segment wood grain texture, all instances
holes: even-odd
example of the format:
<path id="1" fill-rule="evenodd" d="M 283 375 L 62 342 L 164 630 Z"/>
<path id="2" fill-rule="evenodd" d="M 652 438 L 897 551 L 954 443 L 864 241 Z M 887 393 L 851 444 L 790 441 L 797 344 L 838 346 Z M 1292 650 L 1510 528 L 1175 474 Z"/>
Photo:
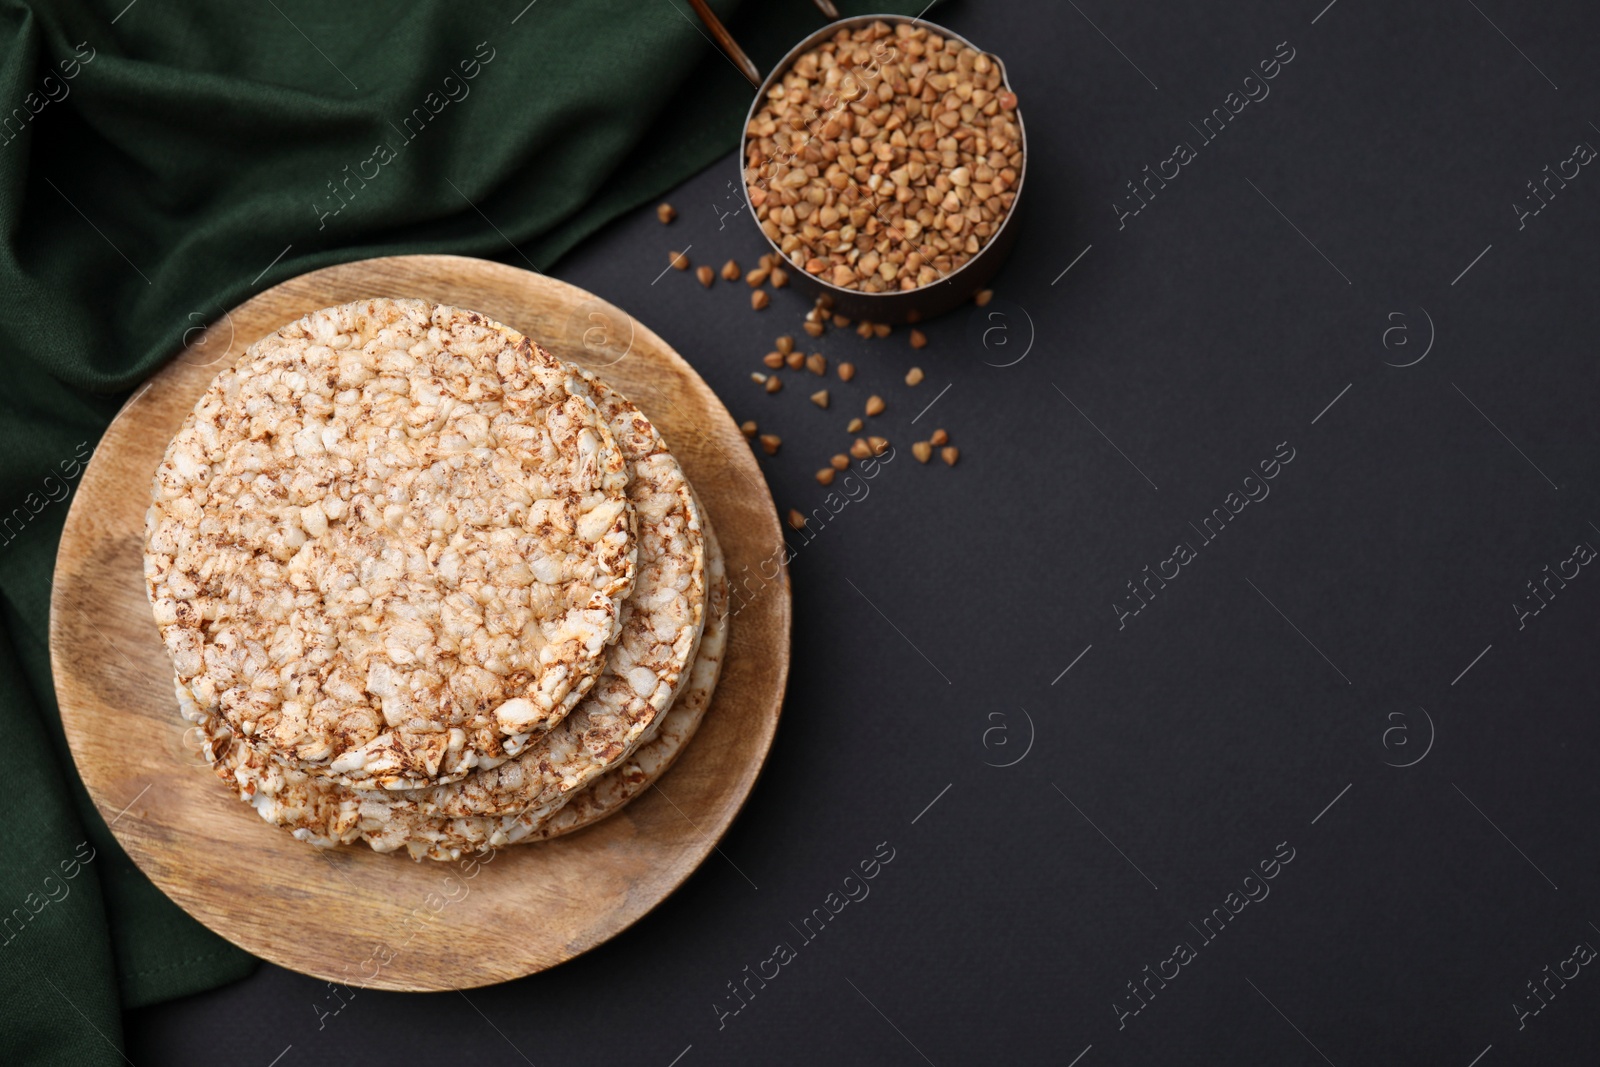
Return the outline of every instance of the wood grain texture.
<path id="1" fill-rule="evenodd" d="M 511 267 L 454 256 L 406 256 L 370 260 L 314 271 L 265 291 L 211 325 L 133 397 L 107 430 L 83 476 L 58 551 L 51 612 L 51 658 L 61 714 L 79 774 L 121 844 L 156 885 L 206 926 L 250 952 L 296 971 L 348 984 L 410 992 L 469 988 L 516 978 L 556 965 L 616 935 L 663 900 L 707 857 L 749 794 L 773 740 L 788 672 L 791 619 L 785 553 L 773 501 L 747 443 L 715 394 L 681 357 L 627 314 L 573 286 Z M 719 535 L 732 576 L 776 573 L 752 583 L 731 626 L 729 653 L 713 703 L 695 740 L 660 783 L 619 813 L 588 829 L 553 841 L 499 850 L 486 864 L 443 864 L 375 853 L 363 845 L 322 852 L 265 823 L 212 774 L 176 708 L 170 663 L 151 616 L 143 580 L 143 529 L 151 481 L 169 440 L 213 377 L 256 340 L 311 310 L 374 296 L 413 297 L 483 311 L 599 374 L 636 402 L 655 423 L 686 470 Z"/>

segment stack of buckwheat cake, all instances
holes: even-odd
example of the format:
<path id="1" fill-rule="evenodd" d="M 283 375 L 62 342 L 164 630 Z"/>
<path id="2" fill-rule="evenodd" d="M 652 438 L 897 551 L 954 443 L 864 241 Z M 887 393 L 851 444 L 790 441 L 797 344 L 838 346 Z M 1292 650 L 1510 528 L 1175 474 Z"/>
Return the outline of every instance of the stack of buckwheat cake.
<path id="1" fill-rule="evenodd" d="M 169 447 L 155 478 L 146 529 L 146 582 L 156 621 L 173 661 L 179 708 L 198 728 L 215 772 L 265 819 L 318 848 L 353 843 L 439 860 L 576 831 L 619 809 L 662 774 L 694 733 L 712 697 L 727 639 L 726 582 L 718 544 L 682 470 L 644 413 L 603 381 L 483 314 L 409 299 L 370 299 L 314 312 L 255 343 L 207 389 Z"/>

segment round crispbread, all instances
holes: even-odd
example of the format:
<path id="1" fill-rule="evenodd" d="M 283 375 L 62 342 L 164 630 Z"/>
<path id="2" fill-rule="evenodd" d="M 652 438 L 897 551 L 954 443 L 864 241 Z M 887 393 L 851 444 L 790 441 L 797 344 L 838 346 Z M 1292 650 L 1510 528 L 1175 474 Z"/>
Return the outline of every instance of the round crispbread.
<path id="1" fill-rule="evenodd" d="M 636 547 L 623 452 L 573 370 L 521 335 L 476 313 L 414 300 L 373 299 L 313 312 L 251 346 L 235 366 L 219 374 L 174 438 L 156 475 L 147 523 L 146 576 L 156 622 L 197 712 L 295 774 L 360 790 L 411 788 L 455 781 L 560 723 L 594 686 L 621 625 L 621 606 L 634 585 Z"/>
<path id="2" fill-rule="evenodd" d="M 631 468 L 629 494 L 638 518 L 638 574 L 633 596 L 624 604 L 622 634 L 609 654 L 603 679 L 568 719 L 529 744 L 519 756 L 435 789 L 356 795 L 267 760 L 250 740 L 231 735 L 224 724 L 202 716 L 200 723 L 212 742 L 218 772 L 266 817 L 314 843 L 329 844 L 364 838 L 379 851 L 418 846 L 428 826 L 459 822 L 535 826 L 639 746 L 661 720 L 681 688 L 705 620 L 709 537 L 690 486 L 653 427 L 635 406 L 605 384 L 579 370 L 578 374 L 609 422 Z"/>

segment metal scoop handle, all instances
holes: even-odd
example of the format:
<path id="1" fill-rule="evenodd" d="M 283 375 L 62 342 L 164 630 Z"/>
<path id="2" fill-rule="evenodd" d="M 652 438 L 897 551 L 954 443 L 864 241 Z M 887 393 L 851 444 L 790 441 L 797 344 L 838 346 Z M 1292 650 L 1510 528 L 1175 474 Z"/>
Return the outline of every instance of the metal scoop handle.
<path id="1" fill-rule="evenodd" d="M 720 20 L 711 9 L 706 0 L 689 0 L 691 5 L 710 31 L 716 43 L 747 79 L 753 87 L 759 87 L 763 80 L 758 69 L 737 43 Z M 817 7 L 830 20 L 839 19 L 839 12 L 830 0 L 813 0 Z"/>

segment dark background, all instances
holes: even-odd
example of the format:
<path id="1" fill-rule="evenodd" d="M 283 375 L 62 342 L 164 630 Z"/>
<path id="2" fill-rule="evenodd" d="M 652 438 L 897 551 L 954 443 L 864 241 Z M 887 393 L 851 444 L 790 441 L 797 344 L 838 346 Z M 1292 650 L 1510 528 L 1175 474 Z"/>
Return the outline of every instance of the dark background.
<path id="1" fill-rule="evenodd" d="M 1593 839 L 1600 576 L 1587 566 L 1521 627 L 1513 604 L 1582 542 L 1600 545 L 1594 315 L 1600 170 L 1588 166 L 1520 229 L 1513 203 L 1536 204 L 1525 184 L 1600 138 L 1593 5 L 1355 0 L 1197 5 L 1012 1 L 944 5 L 935 17 L 1005 59 L 1021 101 L 1031 151 L 1019 243 L 986 310 L 968 306 L 926 325 L 928 348 L 836 330 L 806 347 L 860 368 L 824 413 L 805 401 L 809 378 L 769 397 L 748 379 L 777 334 L 798 331 L 806 303 L 791 287 L 757 314 L 742 283 L 702 290 L 689 273 L 660 272 L 669 249 L 749 267 L 765 247 L 738 205 L 733 156 L 669 195 L 681 217 L 668 229 L 643 209 L 589 242 L 553 272 L 622 306 L 685 354 L 739 417 L 785 438 L 781 453 L 762 460 L 780 509 L 821 505 L 813 472 L 850 441 L 842 426 L 872 391 L 890 405 L 875 425 L 898 449 L 865 498 L 794 544 L 795 652 L 785 715 L 763 778 L 717 854 L 673 898 L 617 939 L 553 971 L 495 988 L 421 996 L 362 991 L 337 1014 L 325 984 L 265 964 L 250 981 L 128 1018 L 132 1063 L 318 1064 L 388 1058 L 508 1063 L 704 1063 L 1541 1064 L 1597 1061 L 1600 976 L 1586 966 L 1540 1011 L 1526 985 L 1600 937 L 1600 861 Z M 1283 42 L 1295 57 L 1212 144 L 1191 130 Z M 808 945 L 792 929 L 884 841 L 895 859 Z M 1191 531 L 1285 441 L 1295 457 L 1210 545 Z M 1212 943 L 1193 929 L 1262 861 L 1293 849 L 1293 859 Z M 1121 228 L 1113 202 L 1182 140 L 1198 157 Z M 1183 540 L 1198 557 L 1120 629 L 1115 605 Z M 783 941 L 798 955 L 735 1016 L 728 986 Z M 1128 987 L 1182 942 L 1198 954 L 1140 1013 Z M 962 450 L 958 466 L 918 465 L 907 446 L 941 426 Z M 914 362 L 928 374 L 915 389 L 900 380 Z"/>

